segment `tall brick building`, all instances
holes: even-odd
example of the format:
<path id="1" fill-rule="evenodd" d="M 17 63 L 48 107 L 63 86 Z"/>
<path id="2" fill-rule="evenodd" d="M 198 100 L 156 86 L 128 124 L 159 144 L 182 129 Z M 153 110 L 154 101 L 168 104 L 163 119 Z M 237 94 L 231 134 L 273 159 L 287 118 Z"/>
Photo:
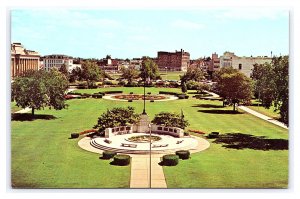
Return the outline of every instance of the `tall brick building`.
<path id="1" fill-rule="evenodd" d="M 164 71 L 166 70 L 171 71 L 186 71 L 190 64 L 190 54 L 181 49 L 180 51 L 170 52 L 159 51 L 158 54 L 157 59 L 157 63 L 159 70 Z"/>
<path id="2" fill-rule="evenodd" d="M 40 66 L 40 56 L 38 52 L 30 50 L 25 49 L 22 45 L 21 43 L 14 43 L 12 44 L 11 45 L 11 78 L 17 77 L 26 71 L 31 69 L 32 70 L 39 70 Z"/>

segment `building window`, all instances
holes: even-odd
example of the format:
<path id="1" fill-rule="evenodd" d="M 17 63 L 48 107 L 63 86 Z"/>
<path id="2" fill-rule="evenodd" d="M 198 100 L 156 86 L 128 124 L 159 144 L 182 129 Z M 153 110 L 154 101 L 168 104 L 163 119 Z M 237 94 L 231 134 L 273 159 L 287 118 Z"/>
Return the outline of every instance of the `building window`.
<path id="1" fill-rule="evenodd" d="M 243 69 L 242 68 L 242 64 L 240 62 L 239 66 L 239 70 Z"/>

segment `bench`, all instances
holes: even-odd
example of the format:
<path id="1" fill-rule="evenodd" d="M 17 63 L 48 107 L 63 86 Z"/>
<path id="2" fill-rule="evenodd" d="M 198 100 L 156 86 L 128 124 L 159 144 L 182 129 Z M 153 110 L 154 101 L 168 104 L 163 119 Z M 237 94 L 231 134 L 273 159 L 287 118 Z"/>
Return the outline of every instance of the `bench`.
<path id="1" fill-rule="evenodd" d="M 179 140 L 181 141 L 177 141 L 176 144 L 179 144 L 183 142 L 185 140 Z"/>
<path id="2" fill-rule="evenodd" d="M 127 147 L 136 148 L 138 146 L 135 144 L 131 144 L 121 143 L 122 148 L 123 147 Z"/>
<path id="3" fill-rule="evenodd" d="M 169 144 L 165 144 L 163 145 L 153 145 L 152 148 L 163 147 L 167 147 L 168 145 Z"/>

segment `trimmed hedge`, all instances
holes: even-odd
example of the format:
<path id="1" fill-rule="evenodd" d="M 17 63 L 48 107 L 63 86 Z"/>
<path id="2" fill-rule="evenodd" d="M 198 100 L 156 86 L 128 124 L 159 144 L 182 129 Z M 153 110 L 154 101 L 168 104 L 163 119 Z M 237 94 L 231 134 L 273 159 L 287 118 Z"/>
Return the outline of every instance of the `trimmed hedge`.
<path id="1" fill-rule="evenodd" d="M 220 137 L 219 136 L 219 132 L 211 132 L 208 136 L 208 138 L 212 139 Z"/>
<path id="2" fill-rule="evenodd" d="M 101 93 L 108 94 L 112 94 L 119 93 L 123 93 L 123 91 L 104 91 Z M 100 93 L 100 92 L 99 91 L 99 93 Z"/>
<path id="3" fill-rule="evenodd" d="M 187 150 L 179 150 L 178 152 L 177 150 L 175 154 L 179 156 L 179 158 L 183 160 L 191 158 L 190 157 L 190 152 Z"/>
<path id="4" fill-rule="evenodd" d="M 129 98 L 128 102 L 132 102 L 134 100 L 130 99 Z"/>
<path id="5" fill-rule="evenodd" d="M 179 93 L 173 92 L 163 91 L 159 91 L 159 94 L 174 95 L 176 95 L 174 96 L 179 95 Z"/>
<path id="6" fill-rule="evenodd" d="M 71 138 L 74 139 L 79 137 L 79 133 L 71 133 Z"/>
<path id="7" fill-rule="evenodd" d="M 113 162 L 115 165 L 124 166 L 129 165 L 130 163 L 130 156 L 128 155 L 115 155 L 114 158 Z"/>
<path id="8" fill-rule="evenodd" d="M 102 98 L 102 95 L 97 93 L 95 93 L 91 95 L 93 96 L 91 97 L 96 98 Z"/>
<path id="9" fill-rule="evenodd" d="M 112 151 L 103 151 L 102 158 L 103 159 L 110 159 L 117 155 L 117 153 Z"/>
<path id="10" fill-rule="evenodd" d="M 168 166 L 175 166 L 177 165 L 179 161 L 179 157 L 178 155 L 170 154 L 168 155 L 164 155 L 163 158 L 163 165 Z"/>

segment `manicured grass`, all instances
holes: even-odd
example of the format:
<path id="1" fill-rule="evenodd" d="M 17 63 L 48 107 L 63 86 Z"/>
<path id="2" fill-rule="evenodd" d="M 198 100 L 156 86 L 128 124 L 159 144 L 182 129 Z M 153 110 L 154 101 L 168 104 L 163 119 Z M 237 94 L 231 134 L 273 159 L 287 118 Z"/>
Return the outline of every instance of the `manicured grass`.
<path id="1" fill-rule="evenodd" d="M 279 111 L 275 111 L 275 107 L 273 105 L 268 109 L 264 107 L 260 104 L 258 106 L 258 102 L 256 101 L 255 100 L 252 104 L 252 106 L 246 106 L 249 108 L 253 110 L 258 112 L 275 119 L 279 119 L 280 117 Z"/>
<path id="2" fill-rule="evenodd" d="M 166 71 L 168 72 L 163 71 L 161 73 L 160 71 L 160 76 L 161 76 L 163 80 L 180 80 L 180 75 L 182 75 L 185 73 L 183 72 L 172 72 Z"/>
<path id="3" fill-rule="evenodd" d="M 98 116 L 106 110 L 116 106 L 121 107 L 134 106 L 137 113 L 142 113 L 143 101 L 125 102 L 91 98 L 89 99 L 77 99 L 66 101 L 70 105 L 68 109 L 59 111 L 51 110 L 36 111 L 36 114 L 51 114 L 57 119 L 48 120 L 20 121 L 13 121 L 11 138 L 12 142 L 12 182 L 15 187 L 37 187 L 72 188 L 129 187 L 130 173 L 130 166 L 120 167 L 109 165 L 110 161 L 98 160 L 99 155 L 85 151 L 77 146 L 78 139 L 69 139 L 70 133 L 90 129 L 96 124 Z M 175 167 L 164 167 L 165 177 L 169 188 L 213 188 L 218 187 L 231 188 L 240 187 L 238 188 L 258 187 L 262 188 L 273 187 L 278 188 L 287 187 L 288 177 L 288 151 L 263 151 L 246 149 L 242 150 L 226 149 L 219 144 L 211 143 L 211 147 L 207 150 L 191 155 L 191 159 L 182 161 Z M 230 113 L 231 107 L 222 108 L 222 102 L 205 100 L 199 100 L 191 98 L 187 100 L 178 100 L 163 102 L 146 103 L 146 111 L 152 120 L 156 113 L 163 111 L 175 112 L 180 113 L 182 107 L 185 117 L 191 124 L 188 128 L 200 130 L 205 132 L 218 131 L 222 134 L 236 132 L 279 139 L 288 139 L 288 131 L 246 113 L 234 114 Z M 102 88 L 98 89 L 77 90 L 83 93 L 92 93 L 103 90 L 122 90 L 126 93 L 132 92 L 137 93 L 143 93 L 143 88 Z M 146 88 L 146 92 L 156 93 L 160 90 L 180 91 L 180 89 Z"/>
<path id="4" fill-rule="evenodd" d="M 123 93 L 128 94 L 131 92 L 132 92 L 135 94 L 143 94 L 143 87 L 113 87 L 109 88 L 105 88 L 89 89 L 79 89 L 75 91 L 81 93 L 86 93 L 90 94 L 99 92 L 108 91 L 123 91 Z M 164 88 L 148 87 L 150 88 L 146 88 L 146 95 L 147 93 L 147 92 L 151 92 L 151 94 L 158 94 L 160 90 L 161 91 L 168 91 L 181 93 L 181 89 L 179 88 Z"/>
<path id="5" fill-rule="evenodd" d="M 17 112 L 18 111 L 22 109 L 21 107 L 16 106 L 16 102 L 11 102 L 10 105 L 11 109 L 11 113 Z"/>

